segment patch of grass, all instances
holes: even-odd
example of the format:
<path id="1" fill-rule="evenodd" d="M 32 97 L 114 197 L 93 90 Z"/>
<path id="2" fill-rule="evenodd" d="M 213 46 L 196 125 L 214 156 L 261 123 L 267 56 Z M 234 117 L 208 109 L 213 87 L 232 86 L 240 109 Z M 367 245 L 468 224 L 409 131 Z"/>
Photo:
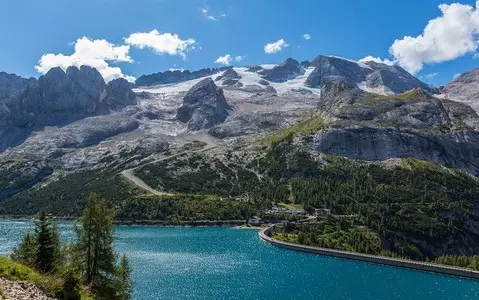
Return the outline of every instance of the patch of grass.
<path id="1" fill-rule="evenodd" d="M 12 261 L 4 257 L 0 257 L 0 277 L 4 277 L 8 280 L 17 281 L 22 281 L 35 282 L 40 279 L 41 275 L 33 270 L 29 267 Z"/>
<path id="2" fill-rule="evenodd" d="M 435 171 L 442 172 L 446 171 L 446 169 L 441 167 L 441 166 L 429 161 L 416 159 L 416 158 L 409 157 L 409 158 L 402 159 L 402 167 L 409 170 L 414 170 L 418 171 L 423 170 L 431 170 Z"/>
<path id="3" fill-rule="evenodd" d="M 275 135 L 270 136 L 266 141 L 268 145 L 275 144 L 283 140 L 292 139 L 294 135 L 311 135 L 315 133 L 319 130 L 327 127 L 327 123 L 325 123 L 322 117 L 318 115 L 312 115 L 306 119 L 290 127 Z"/>
<path id="4" fill-rule="evenodd" d="M 387 100 L 409 100 L 417 98 L 423 95 L 424 95 L 422 91 L 418 89 L 414 89 L 407 92 L 400 94 L 387 96 L 383 95 L 368 93 L 365 95 L 361 102 L 361 104 L 368 106 L 373 106 L 378 104 L 379 102 Z"/>
<path id="5" fill-rule="evenodd" d="M 0 257 L 0 276 L 8 280 L 13 281 L 22 281 L 29 282 L 34 284 L 43 291 L 50 297 L 55 297 L 61 289 L 63 284 L 63 278 L 55 276 L 49 275 L 43 275 L 37 272 L 30 267 L 13 261 L 5 257 Z M 81 293 L 82 296 L 81 300 L 93 300 L 93 298 L 90 294 L 89 291 L 84 288 Z M 0 300 L 2 296 L 7 299 L 0 291 Z"/>
<path id="6" fill-rule="evenodd" d="M 282 207 L 286 209 L 291 210 L 295 209 L 298 210 L 302 210 L 304 209 L 304 205 L 302 204 L 289 204 L 282 202 L 278 203 L 277 202 L 277 206 Z"/>

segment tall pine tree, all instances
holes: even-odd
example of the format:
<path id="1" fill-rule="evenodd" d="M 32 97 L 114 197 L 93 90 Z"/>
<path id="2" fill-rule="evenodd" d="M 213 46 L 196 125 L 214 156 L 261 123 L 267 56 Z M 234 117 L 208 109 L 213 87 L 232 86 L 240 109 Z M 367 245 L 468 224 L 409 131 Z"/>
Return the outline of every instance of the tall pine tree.
<path id="1" fill-rule="evenodd" d="M 52 224 L 51 220 L 47 217 L 45 212 L 41 212 L 36 222 L 35 229 L 35 238 L 37 246 L 36 250 L 35 267 L 40 271 L 46 273 L 52 272 L 55 266 L 55 253 L 57 250 L 59 246 L 54 244 L 59 242 L 55 239 L 54 234 L 52 228 Z"/>
<path id="2" fill-rule="evenodd" d="M 118 291 L 115 291 L 115 284 L 118 279 L 117 275 L 116 256 L 114 249 L 114 242 L 113 213 L 109 210 L 108 205 L 105 199 L 96 194 L 92 193 L 88 198 L 87 204 L 79 225 L 75 229 L 77 237 L 77 249 L 80 260 L 79 262 L 85 284 L 90 285 L 95 293 L 101 298 L 108 299 L 114 299 Z"/>

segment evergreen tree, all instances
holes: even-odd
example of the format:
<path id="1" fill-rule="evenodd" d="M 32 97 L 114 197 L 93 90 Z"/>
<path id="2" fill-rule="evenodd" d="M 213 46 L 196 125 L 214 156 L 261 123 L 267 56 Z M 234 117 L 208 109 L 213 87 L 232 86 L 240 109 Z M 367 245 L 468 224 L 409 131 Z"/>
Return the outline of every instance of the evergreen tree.
<path id="1" fill-rule="evenodd" d="M 105 199 L 96 194 L 92 193 L 88 198 L 87 204 L 79 225 L 75 229 L 77 237 L 77 249 L 80 259 L 80 266 L 85 284 L 90 285 L 96 294 L 101 298 L 114 299 L 113 294 L 116 294 L 113 284 L 117 277 L 116 256 L 114 249 L 114 240 L 113 215 L 109 208 Z"/>
<path id="2" fill-rule="evenodd" d="M 66 300 L 80 300 L 81 298 L 81 280 L 80 276 L 74 269 L 70 268 L 71 269 L 68 269 L 64 276 L 64 280 L 63 287 L 61 293 L 61 299 Z"/>
<path id="3" fill-rule="evenodd" d="M 37 244 L 34 235 L 30 233 L 26 233 L 23 237 L 20 243 L 13 251 L 11 255 L 12 260 L 14 260 L 27 265 L 32 266 L 34 265 L 36 260 L 36 256 Z"/>
<path id="4" fill-rule="evenodd" d="M 35 267 L 40 271 L 46 273 L 52 272 L 55 266 L 55 252 L 59 245 L 54 245 L 55 239 L 53 235 L 52 226 L 50 219 L 46 216 L 45 212 L 41 212 L 35 225 L 35 238 L 37 246 L 36 250 Z"/>
<path id="5" fill-rule="evenodd" d="M 127 257 L 123 254 L 118 271 L 118 280 L 119 288 L 118 286 L 119 295 L 119 299 L 124 300 L 129 300 L 131 299 L 132 291 L 132 285 L 133 287 L 131 276 L 131 268 L 128 261 Z"/>

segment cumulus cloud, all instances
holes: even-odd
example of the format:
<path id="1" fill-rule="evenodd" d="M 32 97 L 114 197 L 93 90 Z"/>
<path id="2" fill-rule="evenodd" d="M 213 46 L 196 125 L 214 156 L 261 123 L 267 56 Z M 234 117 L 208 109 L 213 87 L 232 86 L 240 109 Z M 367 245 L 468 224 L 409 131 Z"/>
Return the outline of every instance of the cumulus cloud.
<path id="1" fill-rule="evenodd" d="M 366 62 L 373 62 L 380 63 L 388 65 L 393 65 L 394 63 L 394 61 L 387 59 L 382 59 L 379 57 L 374 57 L 370 55 L 359 60 L 359 62 L 365 63 Z"/>
<path id="2" fill-rule="evenodd" d="M 311 39 L 311 35 L 309 34 L 303 34 L 303 38 L 306 40 L 310 40 Z"/>
<path id="3" fill-rule="evenodd" d="M 416 73 L 422 69 L 424 64 L 431 63 L 438 63 L 455 59 L 464 55 L 475 52 L 478 48 L 479 20 L 479 1 L 476 1 L 476 7 L 458 3 L 438 5 L 442 15 L 429 21 L 422 33 L 416 37 L 406 36 L 401 39 L 397 39 L 390 48 L 390 52 L 402 67 L 412 73 Z"/>
<path id="4" fill-rule="evenodd" d="M 235 59 L 236 62 L 239 62 L 246 58 L 245 56 L 236 56 Z"/>
<path id="5" fill-rule="evenodd" d="M 289 46 L 284 39 L 281 39 L 275 42 L 269 43 L 264 46 L 264 50 L 266 54 L 273 54 L 279 52 L 283 49 Z"/>
<path id="6" fill-rule="evenodd" d="M 176 34 L 168 33 L 161 33 L 155 29 L 150 32 L 143 33 L 141 32 L 131 34 L 128 38 L 125 39 L 126 44 L 130 45 L 139 49 L 149 48 L 159 55 L 167 54 L 172 56 L 179 55 L 186 58 L 186 53 L 194 48 L 195 40 L 191 38 L 183 40 Z"/>
<path id="7" fill-rule="evenodd" d="M 130 46 L 126 45 L 117 46 L 103 39 L 92 40 L 86 37 L 78 38 L 74 45 L 74 50 L 73 54 L 69 55 L 48 53 L 43 55 L 39 60 L 35 68 L 38 72 L 44 74 L 54 67 L 59 67 L 65 70 L 72 65 L 78 67 L 85 65 L 96 68 L 107 82 L 119 78 L 124 78 L 129 81 L 135 81 L 134 77 L 123 74 L 119 67 L 112 67 L 109 63 L 124 62 L 130 63 L 134 61 L 129 55 Z"/>
<path id="8" fill-rule="evenodd" d="M 226 55 L 218 57 L 215 63 L 225 65 L 230 65 L 230 62 L 231 64 L 233 58 L 232 57 L 230 54 L 226 54 Z"/>

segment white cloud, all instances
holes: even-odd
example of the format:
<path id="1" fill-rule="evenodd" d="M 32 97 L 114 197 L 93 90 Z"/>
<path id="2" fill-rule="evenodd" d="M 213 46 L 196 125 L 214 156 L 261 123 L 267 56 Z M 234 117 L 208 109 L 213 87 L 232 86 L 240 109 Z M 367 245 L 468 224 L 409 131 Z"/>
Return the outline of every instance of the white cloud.
<path id="1" fill-rule="evenodd" d="M 49 53 L 42 55 L 34 69 L 43 74 L 47 73 L 52 67 L 59 67 L 65 70 L 70 66 L 74 66 L 78 67 L 85 65 L 96 68 L 107 82 L 117 78 L 124 78 L 130 81 L 135 81 L 134 77 L 123 74 L 121 68 L 110 66 L 110 63 L 123 62 L 131 63 L 133 60 L 129 55 L 130 46 L 126 45 L 117 46 L 103 39 L 92 40 L 86 37 L 78 38 L 74 45 L 74 50 L 73 54 L 69 55 Z"/>
<path id="2" fill-rule="evenodd" d="M 206 8 L 202 8 L 201 11 L 201 12 L 206 19 L 213 21 L 217 21 L 220 19 L 218 18 L 222 18 L 226 17 L 226 13 L 220 13 L 220 14 L 216 16 L 209 11 L 210 10 Z"/>
<path id="3" fill-rule="evenodd" d="M 232 57 L 230 54 L 226 54 L 226 55 L 218 57 L 215 63 L 225 65 L 230 65 L 230 62 L 231 64 L 233 58 Z"/>
<path id="4" fill-rule="evenodd" d="M 185 58 L 187 51 L 194 49 L 195 39 L 189 38 L 191 39 L 182 40 L 177 34 L 167 33 L 161 33 L 155 29 L 150 32 L 144 33 L 140 32 L 131 34 L 128 38 L 124 39 L 126 43 L 140 49 L 148 48 L 152 50 L 156 53 L 160 55 L 167 54 L 172 55 L 179 55 Z"/>
<path id="5" fill-rule="evenodd" d="M 422 76 L 423 78 L 427 79 L 431 79 L 436 77 L 440 74 L 437 72 L 433 72 L 435 73 L 426 74 Z"/>
<path id="6" fill-rule="evenodd" d="M 372 61 L 373 62 L 380 63 L 388 65 L 393 65 L 394 63 L 395 62 L 388 59 L 382 59 L 379 57 L 374 57 L 370 55 L 359 60 L 359 62 L 365 63 L 368 62 Z"/>
<path id="7" fill-rule="evenodd" d="M 246 58 L 245 56 L 236 56 L 235 59 L 236 62 L 239 62 Z"/>
<path id="8" fill-rule="evenodd" d="M 311 39 L 311 35 L 309 34 L 303 34 L 303 38 L 306 40 L 310 40 Z"/>
<path id="9" fill-rule="evenodd" d="M 463 74 L 459 73 L 457 73 L 453 75 L 453 80 L 454 80 L 461 76 Z"/>
<path id="10" fill-rule="evenodd" d="M 429 21 L 422 34 L 416 37 L 406 36 L 402 39 L 397 39 L 390 48 L 390 52 L 402 67 L 412 73 L 416 73 L 422 69 L 424 64 L 433 63 L 438 63 L 455 59 L 470 53 L 474 52 L 478 49 L 479 19 L 479 1 L 476 1 L 476 8 L 471 6 L 458 3 L 438 5 L 443 15 Z"/>
<path id="11" fill-rule="evenodd" d="M 266 54 L 271 54 L 279 52 L 284 48 L 285 48 L 289 46 L 284 39 L 281 39 L 277 41 L 272 43 L 269 43 L 264 46 L 264 50 Z"/>

